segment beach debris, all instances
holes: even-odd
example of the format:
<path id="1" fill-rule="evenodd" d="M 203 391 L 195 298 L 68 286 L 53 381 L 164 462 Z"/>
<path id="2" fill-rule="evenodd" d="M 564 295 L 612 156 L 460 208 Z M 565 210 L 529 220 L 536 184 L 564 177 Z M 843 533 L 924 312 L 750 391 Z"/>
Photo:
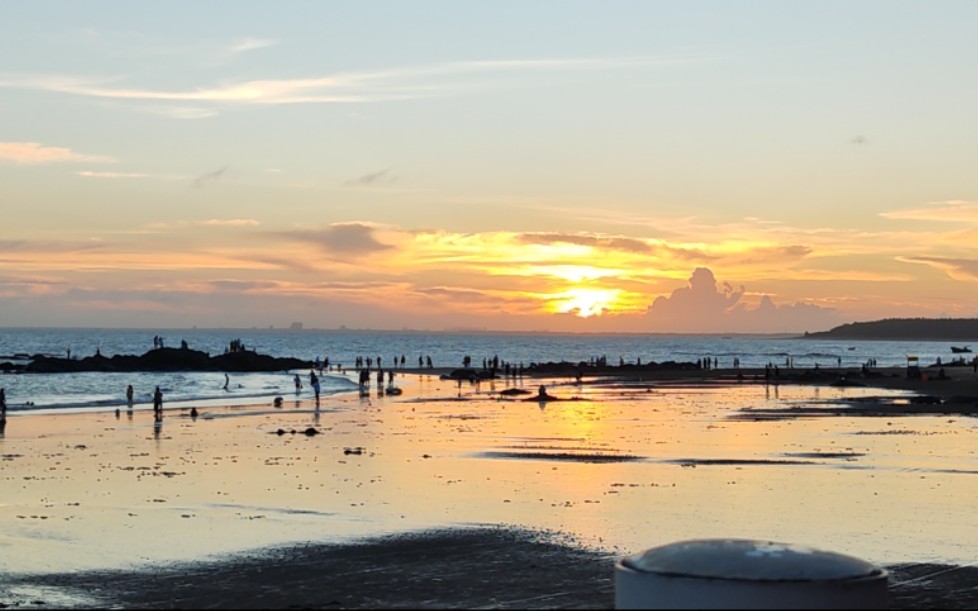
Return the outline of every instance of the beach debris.
<path id="1" fill-rule="evenodd" d="M 352 448 L 348 447 L 344 448 L 344 455 L 362 455 L 366 449 L 360 446 Z"/>

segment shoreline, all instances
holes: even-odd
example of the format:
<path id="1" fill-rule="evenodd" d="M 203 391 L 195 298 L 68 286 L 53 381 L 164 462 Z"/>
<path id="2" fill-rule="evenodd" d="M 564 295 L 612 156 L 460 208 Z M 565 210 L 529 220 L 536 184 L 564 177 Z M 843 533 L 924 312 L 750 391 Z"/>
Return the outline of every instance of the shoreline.
<path id="1" fill-rule="evenodd" d="M 684 383 L 711 385 L 757 384 L 769 386 L 846 386 L 914 393 L 923 397 L 939 398 L 945 406 L 963 410 L 967 413 L 978 412 L 978 374 L 971 365 L 921 366 L 922 379 L 908 379 L 905 367 L 879 367 L 871 369 L 868 375 L 853 367 L 781 368 L 777 376 L 766 377 L 765 368 L 721 368 L 617 366 L 582 367 L 569 363 L 550 363 L 527 368 L 520 376 L 506 377 L 500 374 L 494 379 L 483 377 L 479 384 L 530 386 L 541 380 L 556 384 L 585 386 L 604 382 L 662 384 L 671 387 Z M 312 400 L 307 389 L 300 394 L 274 392 L 254 395 L 180 399 L 165 402 L 166 410 L 187 409 L 195 405 L 249 407 L 270 405 L 277 395 L 287 402 Z M 88 404 L 45 406 L 10 405 L 7 415 L 113 412 L 118 407 L 125 413 L 126 401 L 119 398 L 95 405 Z M 459 383 L 451 375 L 464 369 L 459 367 L 438 367 L 430 368 L 407 367 L 394 370 L 398 380 L 434 379 L 446 382 Z M 341 371 L 325 371 L 323 375 L 332 375 L 355 382 L 355 369 L 345 369 Z M 332 397 L 358 396 L 358 390 L 354 388 L 323 395 L 323 402 Z M 136 413 L 152 407 L 151 401 L 135 403 Z M 372 383 L 368 388 L 370 397 L 376 395 L 377 385 Z M 472 369 L 467 371 L 488 374 L 485 370 Z M 462 385 L 467 389 L 468 380 L 463 378 Z M 937 377 L 943 368 L 945 379 Z M 577 384 L 578 372 L 582 375 L 581 383 Z"/>

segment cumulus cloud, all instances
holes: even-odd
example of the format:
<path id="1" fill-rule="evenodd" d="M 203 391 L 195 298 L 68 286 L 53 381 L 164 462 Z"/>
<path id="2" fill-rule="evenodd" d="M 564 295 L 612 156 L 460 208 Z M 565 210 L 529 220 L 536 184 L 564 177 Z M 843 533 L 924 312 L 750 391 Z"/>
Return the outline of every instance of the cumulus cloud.
<path id="1" fill-rule="evenodd" d="M 800 332 L 808 330 L 822 330 L 840 323 L 837 311 L 811 304 L 799 303 L 779 306 L 767 295 L 763 296 L 757 308 L 750 308 L 740 302 L 745 292 L 743 285 L 735 290 L 729 283 L 718 284 L 712 271 L 706 268 L 696 268 L 689 280 L 689 286 L 676 289 L 668 296 L 657 296 L 646 314 L 653 331 L 662 332 L 702 332 L 713 333 L 736 332 L 768 333 L 773 332 Z"/>
<path id="2" fill-rule="evenodd" d="M 736 304 L 743 294 L 744 288 L 734 291 L 730 285 L 725 283 L 722 291 L 718 290 L 716 281 L 712 271 L 706 268 L 696 268 L 689 280 L 689 286 L 677 289 L 669 296 L 658 296 L 650 308 L 650 314 L 663 323 L 684 323 L 688 321 L 708 321 L 722 316 Z"/>
<path id="3" fill-rule="evenodd" d="M 47 146 L 34 142 L 0 142 L 0 160 L 8 160 L 20 165 L 31 165 L 64 162 L 114 162 L 113 158 L 104 156 L 81 154 L 64 147 Z"/>

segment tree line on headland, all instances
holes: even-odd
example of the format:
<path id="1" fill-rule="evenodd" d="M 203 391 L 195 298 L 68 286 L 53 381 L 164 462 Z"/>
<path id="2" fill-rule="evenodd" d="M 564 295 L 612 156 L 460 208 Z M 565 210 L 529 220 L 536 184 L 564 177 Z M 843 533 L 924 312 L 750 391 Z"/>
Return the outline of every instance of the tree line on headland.
<path id="1" fill-rule="evenodd" d="M 978 341 L 978 318 L 944 318 L 938 319 L 916 318 L 894 318 L 874 321 L 849 323 L 821 332 L 805 332 L 804 337 L 810 339 L 894 340 L 947 341 Z"/>

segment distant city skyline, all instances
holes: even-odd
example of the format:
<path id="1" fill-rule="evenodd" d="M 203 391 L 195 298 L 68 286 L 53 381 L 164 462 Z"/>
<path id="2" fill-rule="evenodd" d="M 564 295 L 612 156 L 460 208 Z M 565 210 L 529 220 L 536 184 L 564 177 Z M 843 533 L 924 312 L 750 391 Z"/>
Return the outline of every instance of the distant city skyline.
<path id="1" fill-rule="evenodd" d="M 289 2 L 134 3 L 97 0 L 84 3 L 0 3 L 0 149 L 0 326 L 73 326 L 151 328 L 285 328 L 300 320 L 305 328 L 688 333 L 799 333 L 885 317 L 978 317 L 978 188 L 973 165 L 978 156 L 976 3 L 964 1 L 691 2 Z"/>

